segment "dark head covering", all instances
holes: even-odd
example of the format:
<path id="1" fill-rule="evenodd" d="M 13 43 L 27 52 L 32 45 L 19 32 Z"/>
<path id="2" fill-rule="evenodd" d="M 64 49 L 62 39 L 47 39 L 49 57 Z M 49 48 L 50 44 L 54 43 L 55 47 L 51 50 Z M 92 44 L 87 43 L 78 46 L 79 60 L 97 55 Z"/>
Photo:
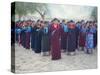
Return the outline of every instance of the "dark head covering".
<path id="1" fill-rule="evenodd" d="M 76 23 L 72 20 L 70 20 L 69 23 Z"/>
<path id="2" fill-rule="evenodd" d="M 40 22 L 40 19 L 38 19 L 37 22 Z"/>
<path id="3" fill-rule="evenodd" d="M 68 26 L 70 29 L 74 29 L 75 27 L 75 22 L 72 20 L 70 20 L 68 24 Z"/>
<path id="4" fill-rule="evenodd" d="M 62 22 L 65 22 L 65 19 L 63 19 Z"/>
<path id="5" fill-rule="evenodd" d="M 52 22 L 56 21 L 61 22 L 56 18 L 55 17 L 52 21 Z"/>

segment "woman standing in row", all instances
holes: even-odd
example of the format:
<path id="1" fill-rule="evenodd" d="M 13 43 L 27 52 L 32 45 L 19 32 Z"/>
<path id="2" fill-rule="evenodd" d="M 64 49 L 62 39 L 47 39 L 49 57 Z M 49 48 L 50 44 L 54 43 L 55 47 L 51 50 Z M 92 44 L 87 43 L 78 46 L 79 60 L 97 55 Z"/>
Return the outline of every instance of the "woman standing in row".
<path id="1" fill-rule="evenodd" d="M 93 53 L 94 43 L 94 30 L 93 25 L 90 21 L 87 25 L 86 38 L 86 53 L 91 54 Z"/>
<path id="2" fill-rule="evenodd" d="M 68 24 L 68 34 L 67 45 L 67 49 L 68 55 L 74 55 L 75 54 L 75 50 L 77 46 L 76 47 L 77 43 L 77 30 L 75 24 L 75 22 L 71 20 Z"/>
<path id="3" fill-rule="evenodd" d="M 52 60 L 56 60 L 61 59 L 61 49 L 60 44 L 61 46 L 60 42 L 61 32 L 61 27 L 58 19 L 56 17 L 55 20 L 54 18 L 50 27 L 50 33 L 51 47 L 51 52 Z"/>
<path id="4" fill-rule="evenodd" d="M 49 32 L 48 23 L 46 22 L 42 22 L 41 24 L 42 28 L 41 29 L 42 33 L 41 46 L 41 51 L 43 55 L 44 56 L 50 55 L 49 54 L 50 50 L 49 52 L 50 49 L 50 45 Z"/>
<path id="5" fill-rule="evenodd" d="M 66 52 L 67 40 L 68 28 L 68 26 L 65 20 L 62 20 L 61 27 L 62 27 L 61 38 L 61 49 L 65 52 Z"/>

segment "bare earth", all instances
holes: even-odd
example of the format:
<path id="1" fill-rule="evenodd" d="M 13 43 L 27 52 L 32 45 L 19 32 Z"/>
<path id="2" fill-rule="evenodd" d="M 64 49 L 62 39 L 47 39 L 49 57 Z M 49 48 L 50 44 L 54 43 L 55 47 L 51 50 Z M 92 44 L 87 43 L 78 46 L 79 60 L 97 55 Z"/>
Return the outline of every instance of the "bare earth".
<path id="1" fill-rule="evenodd" d="M 89 69 L 93 69 L 97 68 L 97 50 L 94 50 L 94 53 L 89 55 L 90 54 L 86 54 L 82 51 L 78 51 L 75 53 L 78 53 L 74 56 L 69 56 L 64 53 L 62 53 L 62 59 L 58 60 L 51 60 L 51 56 L 42 56 L 41 54 L 37 54 L 32 51 L 31 49 L 29 50 L 27 50 L 20 46 L 20 48 L 16 43 L 15 52 L 15 70 L 16 68 L 15 72 L 18 73 L 24 73 L 37 72 L 41 72 L 56 71 L 60 71 L 75 70 Z"/>

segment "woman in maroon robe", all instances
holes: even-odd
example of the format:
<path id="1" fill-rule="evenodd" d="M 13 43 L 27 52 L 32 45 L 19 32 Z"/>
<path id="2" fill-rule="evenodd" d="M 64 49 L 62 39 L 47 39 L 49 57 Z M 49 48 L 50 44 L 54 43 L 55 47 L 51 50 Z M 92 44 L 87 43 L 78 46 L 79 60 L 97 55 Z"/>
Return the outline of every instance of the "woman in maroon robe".
<path id="1" fill-rule="evenodd" d="M 83 25 L 82 25 L 80 30 L 79 37 L 79 46 L 81 50 L 84 50 L 86 38 L 86 28 L 85 24 Z"/>
<path id="2" fill-rule="evenodd" d="M 52 60 L 62 59 L 61 58 L 61 54 L 60 41 L 61 29 L 60 31 L 61 27 L 59 23 L 59 20 L 55 18 L 52 22 L 53 22 L 51 25 L 50 30 L 51 38 L 50 36 L 51 42 L 51 50 Z"/>
<path id="3" fill-rule="evenodd" d="M 31 28 L 32 27 L 28 26 L 26 32 L 26 49 L 30 49 L 30 38 Z"/>

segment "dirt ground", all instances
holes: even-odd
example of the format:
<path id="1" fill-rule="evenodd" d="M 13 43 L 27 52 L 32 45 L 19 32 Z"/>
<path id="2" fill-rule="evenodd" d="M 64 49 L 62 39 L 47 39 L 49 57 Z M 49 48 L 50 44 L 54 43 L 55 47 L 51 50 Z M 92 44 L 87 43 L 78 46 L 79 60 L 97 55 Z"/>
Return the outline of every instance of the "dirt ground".
<path id="1" fill-rule="evenodd" d="M 62 53 L 62 59 L 58 60 L 51 60 L 51 56 L 42 56 L 41 54 L 37 54 L 35 53 L 30 49 L 31 50 L 25 49 L 21 46 L 18 46 L 16 43 L 15 50 L 15 65 L 16 71 L 14 72 L 19 73 L 24 73 L 37 72 L 41 72 L 56 71 L 61 71 L 76 70 L 89 69 L 93 69 L 97 68 L 97 50 L 95 50 L 94 49 L 93 54 L 86 54 L 82 51 L 76 51 L 76 55 L 74 56 L 69 56 L 65 54 L 67 53 Z"/>

